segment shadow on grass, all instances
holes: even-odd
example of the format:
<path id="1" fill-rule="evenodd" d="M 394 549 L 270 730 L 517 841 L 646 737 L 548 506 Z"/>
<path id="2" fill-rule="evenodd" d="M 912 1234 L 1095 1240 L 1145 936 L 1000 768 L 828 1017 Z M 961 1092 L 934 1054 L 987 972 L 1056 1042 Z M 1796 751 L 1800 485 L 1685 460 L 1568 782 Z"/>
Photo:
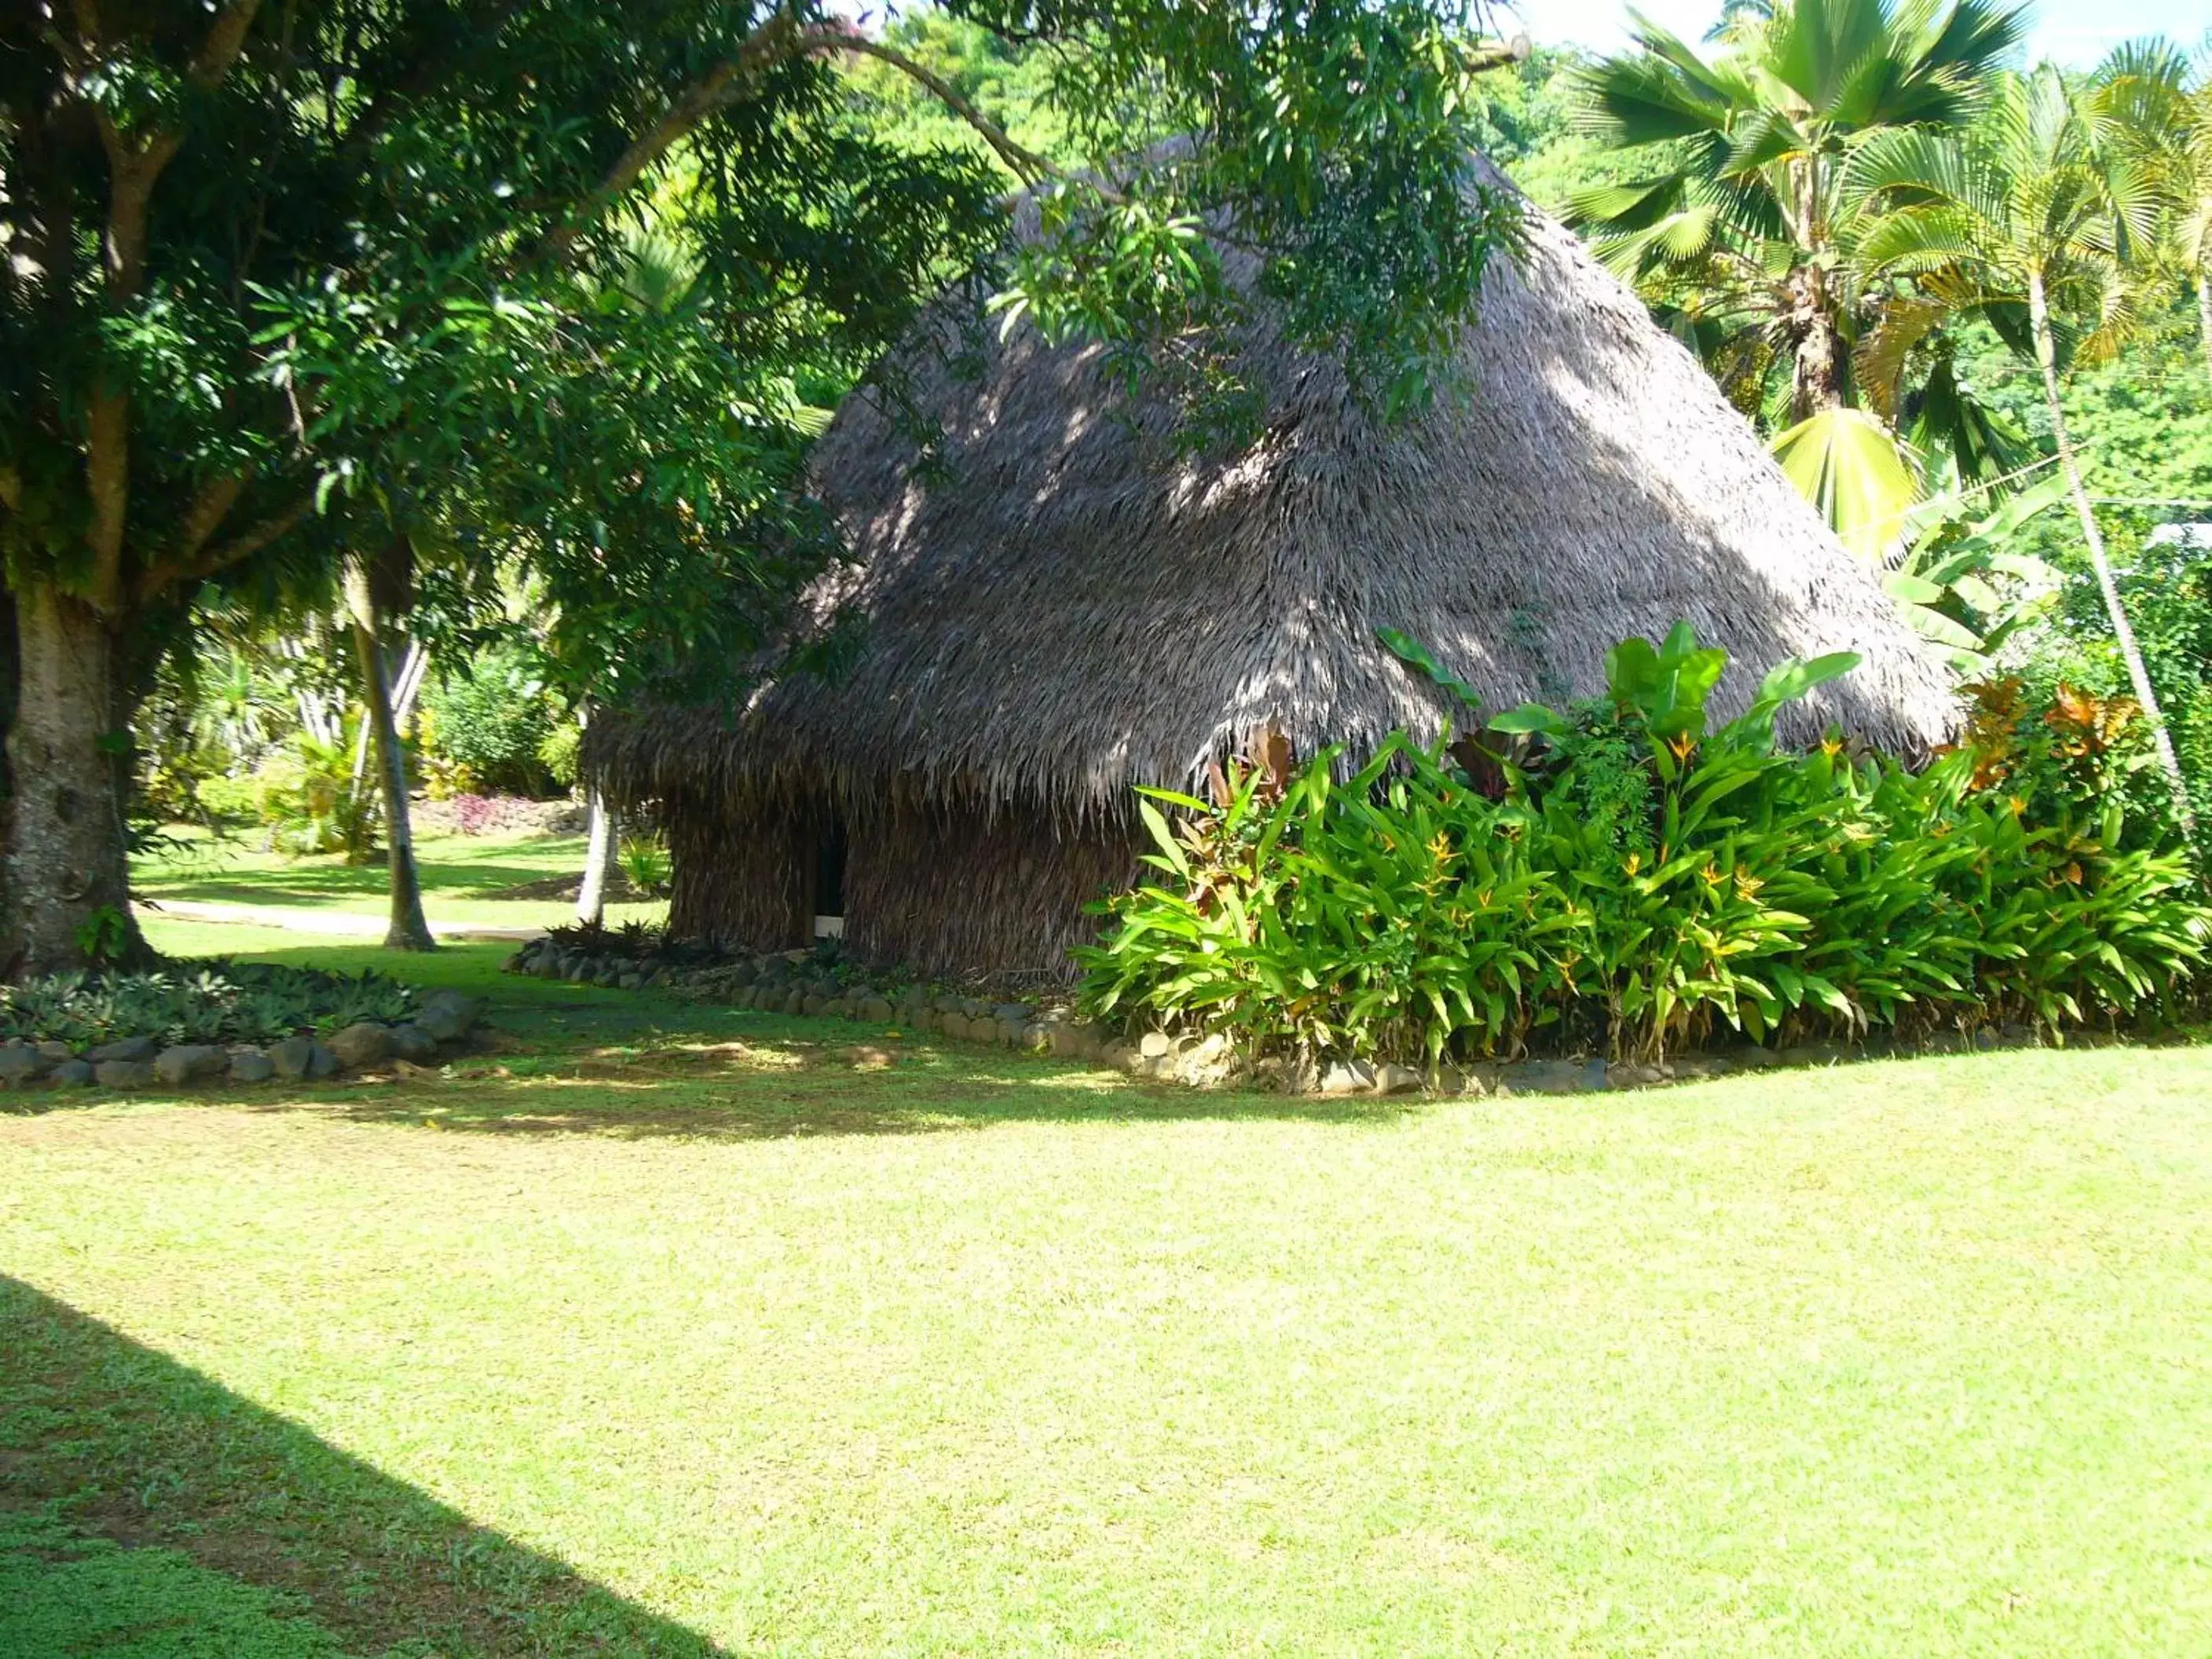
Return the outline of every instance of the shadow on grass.
<path id="1" fill-rule="evenodd" d="M 1330 1099 L 1150 1085 L 1083 1066 L 913 1046 L 845 1042 L 831 1044 L 761 1039 L 686 1049 L 513 1061 L 483 1071 L 461 1066 L 453 1077 L 358 1083 L 319 1099 L 237 1103 L 252 1110 L 322 1112 L 349 1121 L 494 1134 L 580 1134 L 620 1139 L 668 1138 L 734 1141 L 816 1136 L 927 1134 L 1019 1123 L 1272 1121 L 1353 1126 L 1395 1121 L 1422 1105 L 1404 1100 Z M 860 1060 L 846 1057 L 852 1048 L 873 1051 Z"/>
<path id="2" fill-rule="evenodd" d="M 309 1088 L 294 1085 L 196 1092 L 187 1099 L 258 1111 L 319 1113 L 349 1121 L 505 1134 L 574 1133 L 622 1138 L 671 1137 L 740 1141 L 798 1136 L 927 1133 L 1015 1122 L 1266 1120 L 1351 1124 L 1395 1121 L 1419 1104 L 1399 1099 L 1322 1099 L 1257 1091 L 1206 1091 L 1139 1083 L 1099 1067 L 945 1042 L 859 1024 L 754 1012 L 650 991 L 619 991 L 501 973 L 507 945 L 465 945 L 417 957 L 354 945 L 247 952 L 248 958 L 355 972 L 370 966 L 424 987 L 457 988 L 486 997 L 495 1053 L 471 1056 L 444 1072 Z M 92 1106 L 110 1096 L 34 1092 L 5 1102 L 16 1109 L 50 1111 Z"/>
<path id="3" fill-rule="evenodd" d="M 313 905 L 342 897 L 383 899 L 388 892 L 388 875 L 381 863 L 250 872 L 216 870 L 163 872 L 141 878 L 135 890 L 156 902 L 163 900 L 234 902 L 264 906 Z M 419 866 L 420 878 L 426 893 L 465 900 L 495 900 L 518 887 L 543 884 L 547 878 L 543 870 L 533 866 L 439 862 L 432 860 Z"/>
<path id="4" fill-rule="evenodd" d="M 560 1563 L 485 1528 L 216 1383 L 21 1282 L 0 1275 L 0 1503 L 15 1518 L 0 1517 L 0 1580 L 20 1587 L 0 1602 L 0 1651 L 321 1657 L 336 1652 L 324 1629 L 350 1650 L 471 1655 L 715 1656 L 724 1651 L 697 1633 L 629 1603 Z M 76 1533 L 128 1547 L 119 1552 L 86 1543 Z M 314 1623 L 289 1616 L 303 1604 Z"/>

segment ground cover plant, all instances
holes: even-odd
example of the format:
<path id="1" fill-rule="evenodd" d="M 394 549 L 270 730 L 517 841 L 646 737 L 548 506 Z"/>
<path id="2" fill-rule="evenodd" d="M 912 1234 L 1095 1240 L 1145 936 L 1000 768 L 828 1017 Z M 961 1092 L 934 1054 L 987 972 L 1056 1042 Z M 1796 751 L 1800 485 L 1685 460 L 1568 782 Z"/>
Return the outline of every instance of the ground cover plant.
<path id="1" fill-rule="evenodd" d="M 2202 1332 L 2212 1325 L 2212 1061 L 2199 1049 L 2074 1048 L 1910 1061 L 1566 1101 L 1334 1102 L 1142 1087 L 1079 1066 L 879 1038 L 885 1059 L 806 1042 L 805 1022 L 499 975 L 497 945 L 406 963 L 422 985 L 495 990 L 521 1051 L 470 1060 L 450 1079 L 207 1092 L 0 1116 L 0 1652 L 90 1647 L 168 1655 L 1159 1654 L 2079 1656 L 2196 1653 L 2212 1634 L 2212 1474 Z M 352 972 L 380 952 L 299 948 L 284 960 Z M 155 919 L 159 943 L 179 950 L 221 930 Z"/>
<path id="2" fill-rule="evenodd" d="M 353 975 L 316 969 L 216 958 L 182 962 L 153 972 L 90 971 L 51 975 L 0 986 L 0 1039 L 26 1042 L 61 1042 L 78 1050 L 127 1038 L 148 1038 L 161 1043 L 258 1043 L 276 1041 L 300 1032 L 337 1030 L 360 1022 L 398 1023 L 410 1018 L 416 1004 L 412 987 L 369 969 Z"/>
<path id="3" fill-rule="evenodd" d="M 2117 786 L 2148 751 L 2133 706 L 2068 690 L 2048 708 L 2029 709 L 2018 681 L 1987 685 L 1966 743 L 1920 772 L 1832 738 L 1802 755 L 1777 747 L 1777 712 L 1855 663 L 1849 654 L 1777 667 L 1740 719 L 1711 726 L 1706 703 L 1728 661 L 1680 627 L 1660 646 L 1632 639 L 1609 653 L 1607 694 L 1564 712 L 1532 705 L 1497 716 L 1471 736 L 1422 745 L 1400 732 L 1348 778 L 1332 751 L 1294 769 L 1286 755 L 1217 776 L 1213 800 L 1146 790 L 1154 867 L 1170 878 L 1108 902 L 1116 929 L 1085 961 L 1085 1000 L 1099 1015 L 1182 1023 L 1232 1034 L 1255 1052 L 1441 1059 L 1516 1053 L 1538 1039 L 1648 1060 L 1729 1029 L 1749 1039 L 2028 1020 L 2050 1027 L 2126 1018 L 2165 1005 L 2204 962 L 2212 921 L 2186 855 L 2130 822 Z M 1443 677 L 1416 642 L 1396 641 L 1403 653 Z"/>

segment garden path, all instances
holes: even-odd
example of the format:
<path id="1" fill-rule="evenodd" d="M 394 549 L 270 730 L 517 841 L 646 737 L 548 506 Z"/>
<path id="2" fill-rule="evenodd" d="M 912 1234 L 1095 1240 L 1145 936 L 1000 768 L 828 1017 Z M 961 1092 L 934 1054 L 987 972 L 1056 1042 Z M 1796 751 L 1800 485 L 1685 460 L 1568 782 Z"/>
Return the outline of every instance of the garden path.
<path id="1" fill-rule="evenodd" d="M 143 923 L 149 915 L 181 920 L 263 926 L 327 935 L 373 938 L 382 936 L 390 926 L 386 916 L 274 905 L 254 905 L 216 902 L 164 900 L 137 902 L 132 907 Z M 546 931 L 543 927 L 487 925 L 469 921 L 433 921 L 429 924 L 432 933 L 441 939 L 520 942 L 538 939 Z"/>

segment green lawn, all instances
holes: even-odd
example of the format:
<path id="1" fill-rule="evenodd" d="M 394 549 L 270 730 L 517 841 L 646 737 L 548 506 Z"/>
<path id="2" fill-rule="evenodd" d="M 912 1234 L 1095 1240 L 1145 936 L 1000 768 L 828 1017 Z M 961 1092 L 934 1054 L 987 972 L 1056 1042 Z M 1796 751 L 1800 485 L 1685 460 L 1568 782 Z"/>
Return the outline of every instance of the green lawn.
<path id="1" fill-rule="evenodd" d="M 1624 1097 L 1340 1105 L 1146 1089 L 1073 1066 L 565 985 L 497 980 L 501 1021 L 528 1051 L 482 1056 L 441 1081 L 72 1105 L 0 1119 L 1 1654 L 325 1654 L 2184 1656 L 2212 1652 L 2212 1060 L 2200 1049 L 2007 1054 L 1743 1079 Z M 413 969 L 452 984 L 493 983 L 491 946 L 444 951 Z M 298 949 L 294 960 L 359 963 L 374 952 Z"/>
<path id="2" fill-rule="evenodd" d="M 346 912 L 380 917 L 386 913 L 388 888 L 384 867 L 347 864 L 340 854 L 293 858 L 257 850 L 243 838 L 215 838 L 180 826 L 171 830 L 174 843 L 133 866 L 134 894 L 141 899 L 279 907 L 307 912 Z M 507 927 L 550 927 L 574 920 L 573 902 L 559 898 L 501 898 L 498 895 L 550 878 L 574 876 L 583 867 L 585 838 L 515 832 L 477 836 L 443 836 L 421 839 L 416 848 L 426 912 L 431 921 Z M 611 904 L 609 923 L 665 917 L 665 902 Z"/>

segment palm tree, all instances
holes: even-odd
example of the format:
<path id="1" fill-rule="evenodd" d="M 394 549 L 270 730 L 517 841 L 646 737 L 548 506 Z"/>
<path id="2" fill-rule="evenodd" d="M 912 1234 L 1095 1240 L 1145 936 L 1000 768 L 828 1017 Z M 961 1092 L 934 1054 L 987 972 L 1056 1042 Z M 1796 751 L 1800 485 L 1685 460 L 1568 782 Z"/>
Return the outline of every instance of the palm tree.
<path id="1" fill-rule="evenodd" d="M 2194 291 L 2208 374 L 2212 373 L 2212 36 L 2208 36 L 2194 70 L 2181 49 L 2163 39 L 2128 45 L 2116 52 L 2099 72 L 2100 108 L 2115 122 L 2121 142 L 2149 167 L 2170 210 L 2161 249 Z"/>
<path id="2" fill-rule="evenodd" d="M 413 554 L 410 542 L 404 536 L 392 538 L 374 561 L 350 551 L 343 562 L 342 585 L 346 619 L 350 627 L 369 732 L 373 735 L 379 788 L 384 811 L 388 865 L 388 925 L 385 948 L 427 952 L 437 947 L 425 915 L 412 836 L 407 763 L 395 716 L 386 647 L 387 626 L 396 607 L 391 596 L 411 586 Z"/>
<path id="3" fill-rule="evenodd" d="M 1787 368 L 1790 416 L 1798 421 L 1852 400 L 1850 355 L 1866 299 L 1850 278 L 1854 215 L 1840 188 L 1849 156 L 1869 135 L 1895 128 L 1956 125 L 1970 116 L 1996 64 L 2021 37 L 2021 13 L 1975 0 L 1779 0 L 1764 13 L 1744 8 L 1728 30 L 1729 49 L 1709 63 L 1666 30 L 1638 20 L 1638 52 L 1595 64 L 1580 78 L 1577 128 L 1610 147 L 1648 148 L 1662 165 L 1640 180 L 1582 191 L 1568 204 L 1571 223 L 1591 234 L 1600 253 L 1709 348 L 1735 392 L 1762 392 L 1771 374 Z"/>
<path id="4" fill-rule="evenodd" d="M 2148 717 L 2180 822 L 2194 836 L 2194 817 L 2174 749 L 2118 587 L 2063 410 L 2061 368 L 2110 356 L 2135 328 L 2134 283 L 2123 252 L 2146 241 L 2157 225 L 2159 204 L 2150 170 L 2101 144 L 2102 105 L 2077 99 L 2057 69 L 2045 65 L 2028 76 L 2002 75 L 1986 120 L 1969 137 L 1920 130 L 1874 136 L 1852 157 L 1846 191 L 1871 217 L 1862 235 L 1859 254 L 1868 270 L 1910 277 L 1931 304 L 1953 318 L 1978 312 L 1997 322 L 2025 307 L 2027 341 L 2040 371 L 2056 447 L 2085 537 L 2096 578 L 2137 700 Z"/>

